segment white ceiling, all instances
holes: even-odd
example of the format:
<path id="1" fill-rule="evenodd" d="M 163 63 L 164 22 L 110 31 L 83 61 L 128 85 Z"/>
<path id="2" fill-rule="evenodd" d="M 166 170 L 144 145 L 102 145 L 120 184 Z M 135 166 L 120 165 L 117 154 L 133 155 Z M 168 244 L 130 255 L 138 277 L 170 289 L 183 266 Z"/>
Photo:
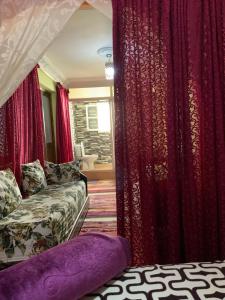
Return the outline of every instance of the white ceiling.
<path id="1" fill-rule="evenodd" d="M 63 30 L 50 46 L 44 56 L 44 59 L 53 71 L 59 75 L 67 86 L 70 87 L 81 86 L 83 83 L 100 81 L 104 80 L 104 63 L 107 60 L 97 54 L 97 50 L 102 47 L 107 47 L 112 46 L 112 21 L 97 10 L 93 8 L 83 10 L 81 9 L 75 12 Z"/>

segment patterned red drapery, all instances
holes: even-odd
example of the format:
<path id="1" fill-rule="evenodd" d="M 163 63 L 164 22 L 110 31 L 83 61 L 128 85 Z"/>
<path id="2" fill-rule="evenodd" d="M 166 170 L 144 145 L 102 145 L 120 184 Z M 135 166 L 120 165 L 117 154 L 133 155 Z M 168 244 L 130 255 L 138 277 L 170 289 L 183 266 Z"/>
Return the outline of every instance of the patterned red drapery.
<path id="1" fill-rule="evenodd" d="M 71 136 L 70 118 L 69 111 L 69 102 L 68 95 L 69 91 L 63 87 L 60 83 L 57 83 L 56 89 L 57 93 L 56 114 L 56 133 L 57 155 L 57 159 L 58 163 L 62 163 L 70 161 L 74 160 L 73 159 L 72 141 Z"/>
<path id="2" fill-rule="evenodd" d="M 44 159 L 44 149 L 45 145 L 44 140 L 44 132 L 41 94 L 37 71 L 37 67 L 35 67 L 29 74 L 11 97 L 0 109 L 0 169 L 11 168 L 15 174 L 19 183 L 20 181 L 20 164 L 39 159 L 43 165 Z"/>
<path id="3" fill-rule="evenodd" d="M 192 0 L 170 0 L 166 1 L 150 0 L 112 0 L 113 8 L 115 85 L 115 139 L 117 187 L 118 233 L 130 240 L 133 252 L 133 264 L 172 263 L 186 261 L 225 259 L 225 42 L 225 2 L 221 0 L 200 1 Z"/>

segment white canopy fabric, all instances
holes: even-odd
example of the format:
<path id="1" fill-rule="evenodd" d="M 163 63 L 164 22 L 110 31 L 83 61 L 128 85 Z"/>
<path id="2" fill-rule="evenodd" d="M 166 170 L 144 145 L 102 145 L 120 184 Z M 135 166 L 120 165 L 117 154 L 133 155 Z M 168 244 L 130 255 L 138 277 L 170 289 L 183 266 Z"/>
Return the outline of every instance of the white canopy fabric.
<path id="1" fill-rule="evenodd" d="M 82 0 L 30 0 L 0 0 L 0 107 L 6 102 L 20 84 L 38 62 L 45 52 L 47 48 L 60 32 L 72 15 L 84 1 Z M 112 18 L 111 0 L 90 0 L 89 3 L 107 16 Z"/>

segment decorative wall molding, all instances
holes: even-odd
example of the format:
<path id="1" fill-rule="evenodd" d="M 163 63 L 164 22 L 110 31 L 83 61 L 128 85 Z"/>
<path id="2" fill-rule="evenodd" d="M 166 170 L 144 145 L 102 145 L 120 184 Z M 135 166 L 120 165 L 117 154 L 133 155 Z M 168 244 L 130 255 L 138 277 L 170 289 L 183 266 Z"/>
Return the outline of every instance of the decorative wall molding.
<path id="1" fill-rule="evenodd" d="M 97 9 L 101 12 L 106 16 L 112 20 L 112 5 L 111 0 L 88 0 L 85 2 L 87 2 L 96 9 Z"/>
<path id="2" fill-rule="evenodd" d="M 65 82 L 65 86 L 66 84 L 67 88 L 73 88 L 90 87 L 95 87 L 108 86 L 112 86 L 113 84 L 113 80 L 107 80 L 103 77 L 92 77 L 88 78 L 73 78 L 67 79 Z"/>
<path id="3" fill-rule="evenodd" d="M 39 62 L 40 67 L 50 78 L 56 82 L 57 82 L 63 83 L 67 87 L 66 83 L 66 79 L 64 75 L 63 75 L 61 71 L 59 71 L 47 56 L 43 56 Z"/>
<path id="4" fill-rule="evenodd" d="M 94 9 L 94 7 L 87 2 L 85 1 L 81 4 L 80 9 L 83 10 Z"/>

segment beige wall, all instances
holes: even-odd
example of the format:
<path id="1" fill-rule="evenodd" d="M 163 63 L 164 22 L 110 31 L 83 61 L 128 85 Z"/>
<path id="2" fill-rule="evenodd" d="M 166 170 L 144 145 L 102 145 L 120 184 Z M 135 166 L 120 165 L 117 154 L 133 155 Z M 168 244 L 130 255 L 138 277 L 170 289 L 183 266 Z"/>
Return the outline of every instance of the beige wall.
<path id="1" fill-rule="evenodd" d="M 69 97 L 71 100 L 74 99 L 78 99 L 78 100 L 82 99 L 93 98 L 91 99 L 100 98 L 110 98 L 111 96 L 111 88 L 110 86 L 107 86 L 103 87 L 92 87 L 74 88 L 70 88 L 69 91 Z"/>

